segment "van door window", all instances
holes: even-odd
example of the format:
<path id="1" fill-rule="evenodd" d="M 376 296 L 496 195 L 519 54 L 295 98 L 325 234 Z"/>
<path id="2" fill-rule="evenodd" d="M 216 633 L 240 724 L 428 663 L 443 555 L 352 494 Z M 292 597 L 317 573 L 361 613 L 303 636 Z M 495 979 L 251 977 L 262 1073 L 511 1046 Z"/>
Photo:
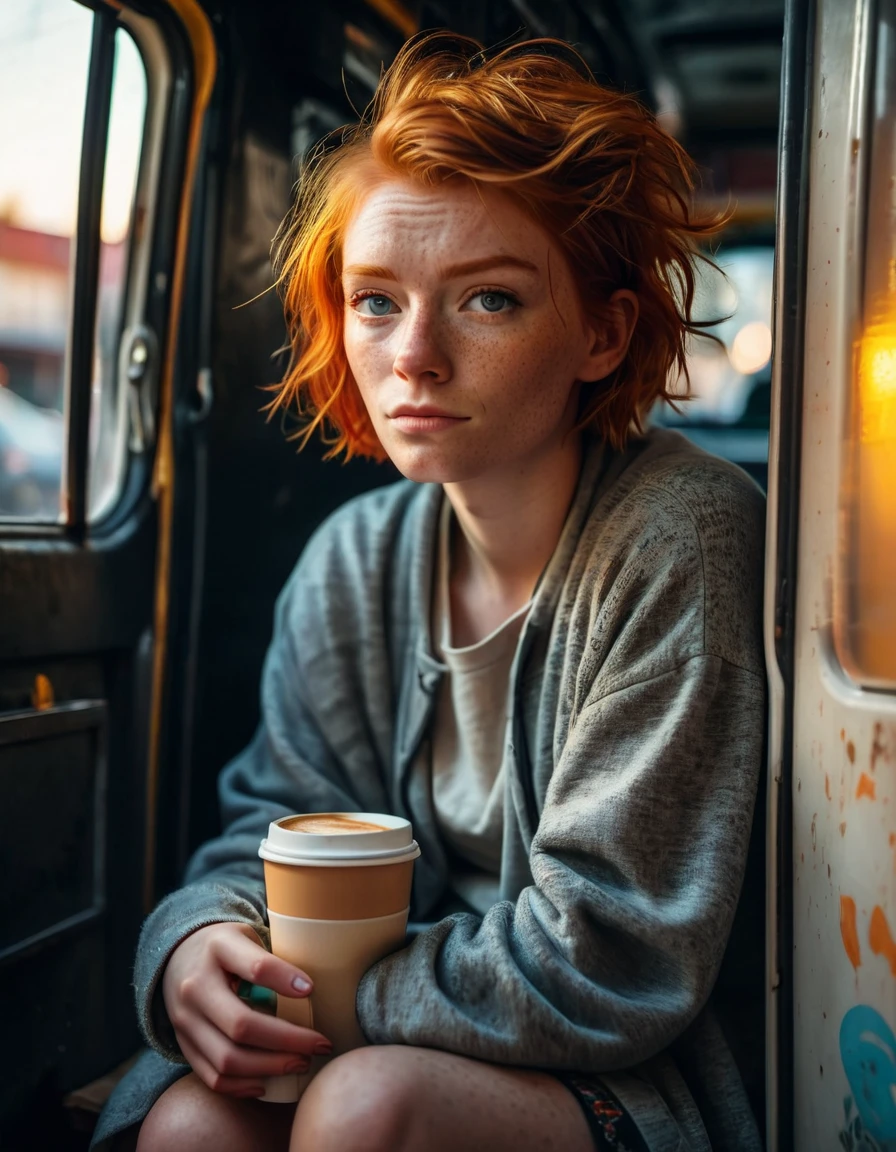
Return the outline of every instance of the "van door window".
<path id="1" fill-rule="evenodd" d="M 860 334 L 854 349 L 847 420 L 849 428 L 841 490 L 843 517 L 835 632 L 838 657 L 855 680 L 870 687 L 896 689 L 896 431 L 896 204 L 893 193 L 896 165 L 896 3 L 890 0 L 881 6 L 869 115 L 870 157 L 866 200 L 864 282 L 857 286 L 863 298 Z"/>
<path id="2" fill-rule="evenodd" d="M 93 12 L 72 0 L 29 0 L 0 10 L 0 35 L 5 63 L 0 73 L 0 106 L 12 112 L 0 119 L 0 519 L 51 524 L 60 521 L 64 447 L 67 436 L 65 418 L 65 376 L 71 326 L 73 257 L 86 92 L 90 65 Z M 126 460 L 123 415 L 117 402 L 118 348 L 136 178 L 146 97 L 146 77 L 141 58 L 128 34 L 121 27 L 115 33 L 115 67 L 104 186 L 99 288 L 91 405 L 89 519 L 105 511 L 120 489 Z"/>
<path id="3" fill-rule="evenodd" d="M 692 338 L 688 352 L 689 383 L 682 377 L 676 383 L 676 390 L 684 397 L 677 411 L 665 405 L 654 416 L 655 422 L 678 428 L 703 448 L 739 463 L 765 488 L 767 473 L 772 341 L 771 323 L 774 247 L 764 243 L 728 245 L 714 255 L 712 264 L 702 260 L 697 262 L 696 318 L 711 324 L 706 335 Z"/>
<path id="4" fill-rule="evenodd" d="M 88 521 L 96 521 L 113 507 L 123 485 L 127 460 L 128 410 L 126 401 L 127 367 L 119 363 L 119 357 L 131 243 L 135 220 L 135 199 L 147 98 L 146 71 L 135 43 L 124 29 L 118 28 L 115 37 L 115 59 L 109 129 L 104 176 L 100 247 L 100 283 L 97 310 L 94 368 L 92 378 L 88 505 Z"/>

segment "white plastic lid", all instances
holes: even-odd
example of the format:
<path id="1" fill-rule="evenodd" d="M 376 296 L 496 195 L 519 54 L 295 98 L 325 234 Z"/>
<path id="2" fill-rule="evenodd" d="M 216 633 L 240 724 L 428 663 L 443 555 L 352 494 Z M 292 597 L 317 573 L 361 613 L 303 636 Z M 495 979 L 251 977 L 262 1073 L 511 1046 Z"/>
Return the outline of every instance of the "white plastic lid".
<path id="1" fill-rule="evenodd" d="M 294 814 L 270 823 L 267 837 L 260 842 L 259 857 L 272 862 L 297 865 L 334 866 L 359 866 L 395 863 L 416 859 L 420 854 L 419 846 L 412 836 L 411 823 L 404 818 L 375 813 L 358 812 L 308 813 L 315 816 L 338 816 L 379 825 L 379 830 L 331 833 L 313 833 L 285 828 L 284 824 L 297 818 Z"/>

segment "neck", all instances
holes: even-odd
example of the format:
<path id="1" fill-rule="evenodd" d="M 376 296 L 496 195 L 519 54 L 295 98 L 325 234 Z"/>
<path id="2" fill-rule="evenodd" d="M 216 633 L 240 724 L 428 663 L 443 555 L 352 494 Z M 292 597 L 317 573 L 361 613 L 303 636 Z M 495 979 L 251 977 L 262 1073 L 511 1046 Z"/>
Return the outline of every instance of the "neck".
<path id="1" fill-rule="evenodd" d="M 475 481 L 444 484 L 444 490 L 454 509 L 458 527 L 452 543 L 450 590 L 453 643 L 460 646 L 478 641 L 527 603 L 558 542 L 578 479 L 582 456 L 581 437 L 569 432 L 547 458 L 541 458 L 513 471 L 512 475 L 481 477 Z"/>

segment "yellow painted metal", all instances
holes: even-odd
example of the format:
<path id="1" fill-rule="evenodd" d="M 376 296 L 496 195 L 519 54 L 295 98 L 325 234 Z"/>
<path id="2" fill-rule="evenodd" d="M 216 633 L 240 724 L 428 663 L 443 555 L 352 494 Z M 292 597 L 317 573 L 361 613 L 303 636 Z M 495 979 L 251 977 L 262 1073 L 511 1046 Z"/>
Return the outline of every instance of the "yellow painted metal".
<path id="1" fill-rule="evenodd" d="M 171 552 L 175 474 L 173 440 L 173 387 L 179 321 L 183 300 L 192 198 L 205 115 L 214 85 L 217 56 L 213 33 L 208 18 L 196 0 L 166 0 L 183 24 L 193 54 L 193 94 L 173 263 L 169 321 L 164 360 L 161 367 L 159 398 L 159 437 L 153 477 L 153 494 L 158 504 L 158 535 L 153 636 L 152 702 L 146 792 L 144 884 L 144 906 L 148 912 L 154 902 L 154 890 L 160 757 L 166 692 L 167 636 L 170 605 Z"/>

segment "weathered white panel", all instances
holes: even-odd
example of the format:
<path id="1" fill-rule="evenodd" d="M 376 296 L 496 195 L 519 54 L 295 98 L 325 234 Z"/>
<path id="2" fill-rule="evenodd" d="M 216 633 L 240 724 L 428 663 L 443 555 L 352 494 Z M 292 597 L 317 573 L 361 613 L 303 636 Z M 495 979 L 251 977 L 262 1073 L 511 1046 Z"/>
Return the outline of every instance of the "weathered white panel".
<path id="1" fill-rule="evenodd" d="M 870 5 L 859 0 L 819 0 L 810 144 L 811 148 L 802 460 L 797 582 L 793 800 L 794 822 L 794 1017 L 796 1152 L 838 1149 L 856 1135 L 856 1119 L 886 1147 L 896 1140 L 896 943 L 896 694 L 862 690 L 847 677 L 834 653 L 833 626 L 842 486 L 845 466 L 854 341 L 858 329 L 863 249 L 863 183 L 868 143 L 863 131 L 867 90 Z"/>

